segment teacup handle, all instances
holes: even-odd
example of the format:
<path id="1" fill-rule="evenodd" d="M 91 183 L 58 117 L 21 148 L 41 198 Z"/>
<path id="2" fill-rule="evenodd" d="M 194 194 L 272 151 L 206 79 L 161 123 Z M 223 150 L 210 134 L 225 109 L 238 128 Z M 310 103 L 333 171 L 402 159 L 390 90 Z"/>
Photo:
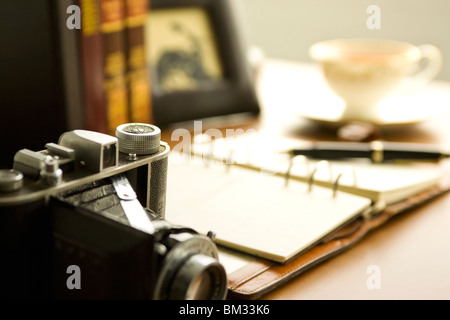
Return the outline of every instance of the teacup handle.
<path id="1" fill-rule="evenodd" d="M 421 52 L 421 62 L 425 61 L 426 65 L 420 70 L 408 78 L 402 86 L 402 88 L 408 90 L 415 89 L 419 87 L 424 85 L 437 76 L 442 66 L 442 53 L 439 48 L 435 46 L 427 44 L 417 46 Z"/>

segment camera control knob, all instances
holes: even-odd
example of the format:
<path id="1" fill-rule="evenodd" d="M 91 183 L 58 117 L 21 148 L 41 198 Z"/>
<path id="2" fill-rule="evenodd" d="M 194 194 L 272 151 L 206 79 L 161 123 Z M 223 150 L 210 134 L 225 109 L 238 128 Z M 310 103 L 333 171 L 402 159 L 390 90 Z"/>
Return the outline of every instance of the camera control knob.
<path id="1" fill-rule="evenodd" d="M 63 173 L 58 164 L 59 157 L 55 156 L 56 157 L 47 156 L 45 160 L 44 161 L 44 166 L 42 170 L 41 171 L 41 177 L 47 184 L 51 186 L 55 186 L 59 184 L 62 180 L 62 175 Z"/>
<path id="2" fill-rule="evenodd" d="M 128 123 L 118 126 L 116 129 L 116 136 L 119 142 L 119 151 L 126 154 L 133 155 L 147 155 L 159 152 L 161 132 L 158 127 L 150 124 L 138 123 Z"/>
<path id="3" fill-rule="evenodd" d="M 0 170 L 0 192 L 11 192 L 19 190 L 22 187 L 23 183 L 23 175 L 20 171 L 13 169 L 11 170 L 7 169 L 4 169 Z"/>

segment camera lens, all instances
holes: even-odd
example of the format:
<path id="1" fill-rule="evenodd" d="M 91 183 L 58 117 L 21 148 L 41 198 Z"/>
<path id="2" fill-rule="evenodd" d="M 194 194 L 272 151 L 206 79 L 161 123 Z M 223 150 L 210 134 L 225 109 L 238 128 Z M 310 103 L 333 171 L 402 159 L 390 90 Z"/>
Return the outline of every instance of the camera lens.
<path id="1" fill-rule="evenodd" d="M 154 299 L 161 300 L 171 299 L 176 300 L 218 300 L 226 298 L 227 288 L 227 279 L 226 272 L 222 264 L 219 263 L 217 249 L 215 245 L 209 238 L 199 235 L 187 233 L 173 234 L 164 242 L 168 250 L 163 260 L 162 264 L 155 287 L 155 294 Z"/>
<path id="2" fill-rule="evenodd" d="M 216 259 L 205 255 L 197 254 L 188 258 L 182 265 L 174 278 L 171 290 L 171 299 L 198 300 L 214 300 L 223 299 L 226 291 L 226 275 L 223 268 Z"/>
<path id="3" fill-rule="evenodd" d="M 202 273 L 193 280 L 189 289 L 187 292 L 186 297 L 187 300 L 203 300 L 208 299 L 211 295 L 211 285 L 212 281 L 211 276 L 209 273 Z"/>

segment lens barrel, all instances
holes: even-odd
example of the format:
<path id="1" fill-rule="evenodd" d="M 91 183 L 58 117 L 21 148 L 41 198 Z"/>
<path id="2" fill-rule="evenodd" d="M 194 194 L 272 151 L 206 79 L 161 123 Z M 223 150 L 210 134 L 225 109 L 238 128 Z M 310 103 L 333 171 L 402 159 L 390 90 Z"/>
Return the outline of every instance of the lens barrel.
<path id="1" fill-rule="evenodd" d="M 226 290 L 226 276 L 223 268 L 216 259 L 202 254 L 196 254 L 189 257 L 181 266 L 175 276 L 173 284 L 171 288 L 171 299 L 180 300 L 180 299 L 189 300 L 219 300 L 224 298 L 224 294 Z"/>
<path id="2" fill-rule="evenodd" d="M 154 299 L 159 300 L 173 299 L 178 300 L 221 300 L 226 298 L 227 290 L 227 276 L 223 265 L 219 263 L 217 247 L 211 239 L 205 236 L 193 233 L 184 232 L 179 234 L 173 234 L 161 242 L 166 248 L 166 252 L 164 257 L 162 263 L 155 286 Z"/>

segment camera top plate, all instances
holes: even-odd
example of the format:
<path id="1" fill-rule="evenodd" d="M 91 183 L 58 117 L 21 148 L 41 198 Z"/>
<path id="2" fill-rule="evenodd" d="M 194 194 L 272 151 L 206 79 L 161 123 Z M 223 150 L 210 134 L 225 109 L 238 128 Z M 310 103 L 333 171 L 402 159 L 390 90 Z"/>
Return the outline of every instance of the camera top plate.
<path id="1" fill-rule="evenodd" d="M 119 152 L 118 159 L 118 164 L 97 173 L 93 173 L 79 164 L 75 166 L 74 170 L 67 172 L 63 172 L 62 178 L 61 182 L 54 186 L 49 186 L 46 182 L 41 179 L 35 180 L 25 176 L 23 180 L 23 186 L 18 190 L 10 192 L 0 192 L 0 207 L 20 205 L 41 199 L 45 199 L 55 194 L 59 193 L 68 189 L 80 186 L 90 182 L 110 177 L 139 167 L 148 165 L 154 162 L 162 159 L 168 156 L 170 149 L 169 145 L 165 142 L 160 142 L 159 152 L 151 155 L 138 155 L 135 159 L 131 160 L 127 155 Z"/>

